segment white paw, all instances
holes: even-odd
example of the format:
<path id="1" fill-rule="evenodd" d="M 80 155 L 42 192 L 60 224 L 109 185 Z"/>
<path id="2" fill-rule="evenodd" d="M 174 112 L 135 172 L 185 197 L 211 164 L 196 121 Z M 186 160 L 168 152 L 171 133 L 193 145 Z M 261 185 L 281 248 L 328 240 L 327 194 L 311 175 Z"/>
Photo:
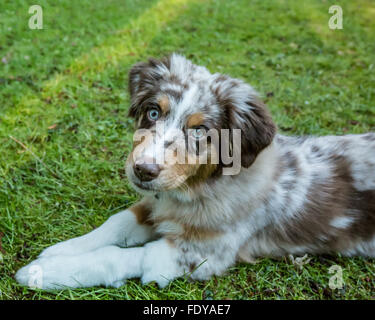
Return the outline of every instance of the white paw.
<path id="1" fill-rule="evenodd" d="M 108 287 L 119 288 L 126 284 L 126 280 L 119 280 L 117 281 L 113 281 L 112 283 L 105 285 Z"/>
<path id="2" fill-rule="evenodd" d="M 118 288 L 123 285 L 128 277 L 126 271 L 126 262 L 132 258 L 131 253 L 121 260 L 121 256 L 124 250 L 116 247 L 105 247 L 98 250 L 80 255 L 65 255 L 41 257 L 22 268 L 17 272 L 15 278 L 20 284 L 31 287 L 45 289 L 55 289 L 85 287 L 91 287 L 101 285 Z"/>
<path id="3" fill-rule="evenodd" d="M 148 274 L 144 274 L 141 279 L 142 284 L 146 284 L 155 281 L 161 289 L 167 286 L 173 279 L 169 279 L 166 277 L 160 274 L 150 273 L 146 273 Z"/>
<path id="4" fill-rule="evenodd" d="M 145 246 L 146 250 L 143 262 L 143 274 L 141 278 L 142 283 L 145 284 L 154 281 L 158 284 L 161 289 L 168 285 L 171 281 L 180 276 L 183 275 L 182 267 L 179 266 L 176 262 L 176 258 L 178 253 L 176 249 L 172 247 L 163 239 L 150 243 Z"/>
<path id="5" fill-rule="evenodd" d="M 65 287 L 79 287 L 80 285 L 78 279 L 80 274 L 76 274 L 66 261 L 65 257 L 61 256 L 55 256 L 48 258 L 40 258 L 20 269 L 15 276 L 16 280 L 21 284 L 32 288 L 47 289 L 61 289 Z"/>

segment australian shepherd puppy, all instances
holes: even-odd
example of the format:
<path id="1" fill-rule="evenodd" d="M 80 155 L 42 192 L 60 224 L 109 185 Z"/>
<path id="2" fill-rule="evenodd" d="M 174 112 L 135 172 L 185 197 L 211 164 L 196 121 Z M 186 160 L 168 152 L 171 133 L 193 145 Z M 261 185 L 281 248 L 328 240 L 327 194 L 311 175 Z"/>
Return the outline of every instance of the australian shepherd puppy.
<path id="1" fill-rule="evenodd" d="M 59 243 L 44 250 L 37 259 L 17 272 L 16 278 L 20 284 L 48 289 L 67 287 L 89 287 L 99 285 L 119 287 L 129 278 L 141 278 L 142 283 L 156 281 L 162 288 L 174 279 L 186 275 L 199 280 L 221 274 L 238 261 L 252 262 L 259 257 L 329 253 L 340 253 L 347 256 L 357 255 L 375 257 L 375 133 L 356 135 L 316 137 L 289 137 L 278 134 L 268 111 L 252 87 L 242 81 L 219 74 L 212 74 L 205 68 L 194 64 L 180 55 L 174 54 L 160 61 L 154 59 L 134 65 L 128 74 L 131 99 L 130 116 L 135 118 L 137 129 L 133 150 L 128 157 L 126 169 L 129 180 L 133 187 L 144 196 L 142 200 L 126 210 L 112 216 L 100 227 L 85 235 Z M 200 161 L 202 153 L 207 161 Z"/>

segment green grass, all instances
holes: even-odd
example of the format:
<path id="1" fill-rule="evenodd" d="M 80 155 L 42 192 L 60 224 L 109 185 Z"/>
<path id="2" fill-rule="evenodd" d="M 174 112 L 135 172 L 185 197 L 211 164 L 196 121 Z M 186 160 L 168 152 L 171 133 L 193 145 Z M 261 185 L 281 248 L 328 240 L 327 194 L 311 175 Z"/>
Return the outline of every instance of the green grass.
<path id="1" fill-rule="evenodd" d="M 239 265 L 230 269 L 226 275 L 203 282 L 192 283 L 181 278 L 160 291 L 154 284 L 141 286 L 139 280 L 132 280 L 119 289 L 98 288 L 46 292 L 18 286 L 13 277 L 18 269 L 35 258 L 43 248 L 60 241 L 83 234 L 100 225 L 112 214 L 134 203 L 139 197 L 128 185 L 124 171 L 124 163 L 131 146 L 133 123 L 127 116 L 129 97 L 127 91 L 127 72 L 133 63 L 151 56 L 162 56 L 176 50 L 215 72 L 223 72 L 248 81 L 260 92 L 270 108 L 281 132 L 288 134 L 330 134 L 359 133 L 375 130 L 375 7 L 373 1 L 293 1 L 165 0 L 37 1 L 44 8 L 44 30 L 28 30 L 28 9 L 35 1 L 17 0 L 0 3 L 0 122 L 0 295 L 2 299 L 375 299 L 375 261 L 359 258 L 313 257 L 309 264 L 300 269 L 287 260 L 262 259 L 257 265 Z M 333 4 L 340 4 L 344 11 L 344 30 L 328 29 L 328 7 Z M 335 264 L 342 267 L 345 286 L 342 290 L 329 290 L 329 267 Z"/>

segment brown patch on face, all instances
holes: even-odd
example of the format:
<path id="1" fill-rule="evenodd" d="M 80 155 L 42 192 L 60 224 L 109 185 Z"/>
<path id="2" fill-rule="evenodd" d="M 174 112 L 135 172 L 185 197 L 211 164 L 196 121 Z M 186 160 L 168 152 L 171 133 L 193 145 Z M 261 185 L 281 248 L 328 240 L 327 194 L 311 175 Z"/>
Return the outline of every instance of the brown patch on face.
<path id="1" fill-rule="evenodd" d="M 195 165 L 185 164 L 181 164 L 177 163 L 165 169 L 162 172 L 162 177 L 161 175 L 159 179 L 166 181 L 168 185 L 164 186 L 167 190 L 176 188 L 181 187 L 185 183 L 189 176 L 193 175 L 196 170 L 196 166 Z"/>
<path id="2" fill-rule="evenodd" d="M 190 128 L 196 127 L 202 125 L 205 119 L 205 118 L 204 114 L 199 112 L 199 113 L 192 114 L 188 119 L 187 122 L 187 127 Z"/>
<path id="3" fill-rule="evenodd" d="M 203 183 L 214 174 L 218 166 L 215 164 L 204 164 L 200 165 L 195 175 L 189 177 L 186 182 L 189 187 L 194 187 L 202 183 Z"/>
<path id="4" fill-rule="evenodd" d="M 206 164 L 200 164 L 198 160 L 194 164 L 187 161 L 190 159 L 185 159 L 187 163 L 181 164 L 177 163 L 169 169 L 169 177 L 175 177 L 175 181 L 178 181 L 179 176 L 185 182 L 179 188 L 184 189 L 186 185 L 190 188 L 194 188 L 201 184 L 206 182 L 210 177 L 214 176 L 218 169 L 218 165 L 214 163 L 211 163 L 211 159 L 209 155 Z"/>
<path id="5" fill-rule="evenodd" d="M 158 100 L 158 103 L 163 113 L 164 114 L 168 113 L 168 112 L 170 109 L 169 101 L 168 96 L 164 95 Z"/>
<path id="6" fill-rule="evenodd" d="M 146 138 L 147 137 L 142 136 L 144 137 L 141 137 L 141 139 L 133 139 L 133 150 L 132 150 L 133 152 L 135 148 L 142 143 L 144 143 Z"/>
<path id="7" fill-rule="evenodd" d="M 160 92 L 160 83 L 162 79 L 167 79 L 168 72 L 164 71 L 170 68 L 170 57 L 166 57 L 159 60 L 151 58 L 146 62 L 135 63 L 129 72 L 129 88 L 131 99 L 131 105 L 129 111 L 129 116 L 137 118 L 147 107 L 149 101 L 155 99 Z M 169 108 L 168 104 L 161 101 L 161 108 Z M 146 127 L 148 126 L 145 120 Z"/>
<path id="8" fill-rule="evenodd" d="M 140 202 L 142 203 L 138 203 L 129 208 L 129 210 L 133 212 L 136 217 L 138 223 L 140 224 L 152 226 L 154 224 L 153 221 L 151 221 L 150 217 L 152 210 L 150 206 L 148 204 L 144 203 Z"/>
<path id="9" fill-rule="evenodd" d="M 206 145 L 206 151 L 205 156 L 207 156 L 207 163 L 203 163 L 198 161 L 194 166 L 194 170 L 190 173 L 187 180 L 186 179 L 186 183 L 191 189 L 203 183 L 207 182 L 210 178 L 219 176 L 220 171 L 218 151 L 216 144 L 211 142 Z M 197 158 L 199 159 L 199 155 Z"/>
<path id="10" fill-rule="evenodd" d="M 183 189 L 187 186 L 191 188 L 195 187 L 202 183 L 206 181 L 217 172 L 218 167 L 216 157 L 217 150 L 212 148 L 210 144 L 206 147 L 209 148 L 207 159 L 207 163 L 200 163 L 199 160 L 200 159 L 198 155 L 191 155 L 186 152 L 185 154 L 184 163 L 179 163 L 177 162 L 164 170 L 163 177 L 162 179 L 166 181 L 173 181 L 173 183 L 166 188 L 178 188 Z M 174 160 L 177 158 L 175 153 Z M 168 159 L 165 160 L 168 162 Z"/>

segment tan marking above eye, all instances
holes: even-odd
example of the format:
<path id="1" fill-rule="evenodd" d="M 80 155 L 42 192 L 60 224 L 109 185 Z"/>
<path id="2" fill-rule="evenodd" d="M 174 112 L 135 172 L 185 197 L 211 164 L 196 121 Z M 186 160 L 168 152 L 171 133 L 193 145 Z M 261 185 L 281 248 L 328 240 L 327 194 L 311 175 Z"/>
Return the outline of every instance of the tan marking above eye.
<path id="1" fill-rule="evenodd" d="M 188 118 L 187 123 L 187 127 L 190 128 L 202 125 L 205 119 L 204 114 L 200 112 L 198 113 L 193 114 Z"/>
<path id="2" fill-rule="evenodd" d="M 170 107 L 169 104 L 169 100 L 167 96 L 166 95 L 162 96 L 159 100 L 158 98 L 158 103 L 163 113 L 164 114 L 165 114 L 169 111 Z"/>

